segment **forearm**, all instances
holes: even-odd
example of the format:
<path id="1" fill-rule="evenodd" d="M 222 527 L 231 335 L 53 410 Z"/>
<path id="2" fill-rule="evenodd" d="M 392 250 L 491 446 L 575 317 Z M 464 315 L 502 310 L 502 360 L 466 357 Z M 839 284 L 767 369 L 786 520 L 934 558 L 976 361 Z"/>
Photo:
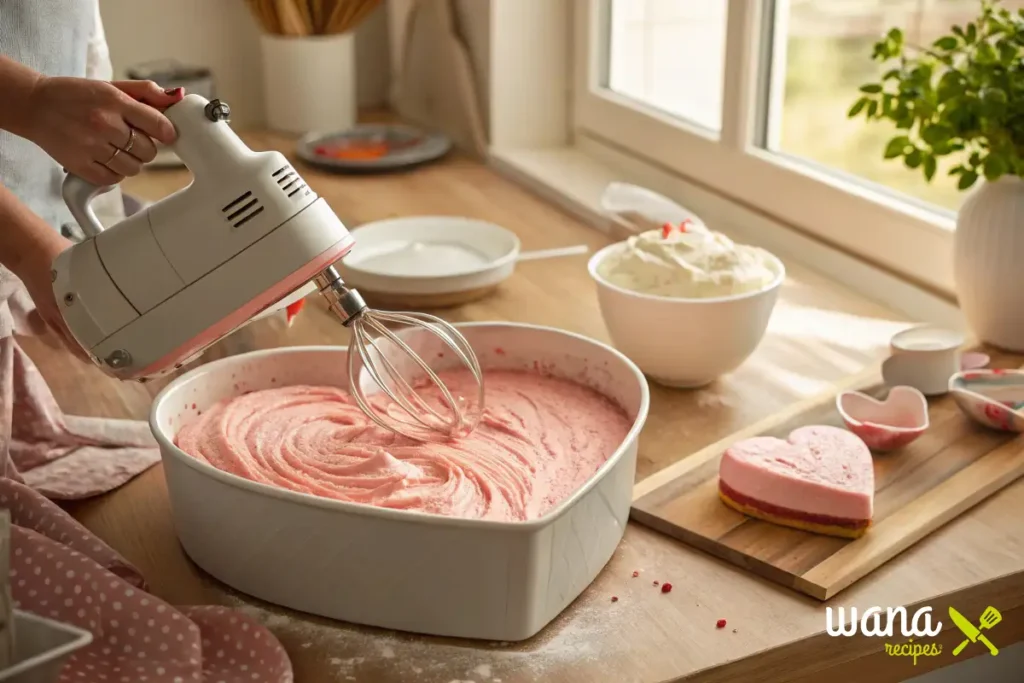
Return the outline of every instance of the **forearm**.
<path id="1" fill-rule="evenodd" d="M 4 186 L 0 184 L 0 264 L 23 279 L 25 274 L 29 269 L 50 268 L 50 263 L 43 263 L 53 251 L 57 244 L 64 241 L 58 232 L 32 211 Z"/>
<path id="2" fill-rule="evenodd" d="M 0 109 L 0 129 L 24 137 L 30 123 L 30 102 L 35 86 L 44 78 L 41 74 L 28 67 L 0 54 L 0 93 L 3 93 L 4 101 Z"/>

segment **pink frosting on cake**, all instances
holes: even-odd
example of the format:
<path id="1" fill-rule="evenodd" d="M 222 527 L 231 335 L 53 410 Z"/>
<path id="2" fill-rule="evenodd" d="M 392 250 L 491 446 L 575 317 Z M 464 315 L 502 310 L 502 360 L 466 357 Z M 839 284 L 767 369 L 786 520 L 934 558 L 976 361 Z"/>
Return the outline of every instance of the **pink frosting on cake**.
<path id="1" fill-rule="evenodd" d="M 622 444 L 632 424 L 623 411 L 607 398 L 590 389 L 566 380 L 526 372 L 495 371 L 486 374 L 486 409 L 479 425 L 468 437 L 444 443 L 418 443 L 379 428 L 364 415 L 347 392 L 334 387 L 292 386 L 254 392 L 221 402 L 179 430 L 175 441 L 181 450 L 217 468 L 260 483 L 344 501 L 465 518 L 516 521 L 537 518 L 573 494 Z M 471 379 L 468 372 L 441 373 L 442 380 L 456 392 Z"/>
<path id="2" fill-rule="evenodd" d="M 845 430 L 828 426 L 809 426 L 796 429 L 784 440 L 772 437 L 755 437 L 738 442 L 726 450 L 720 464 L 720 478 L 729 488 L 745 497 L 776 507 L 808 514 L 851 520 L 871 519 L 873 511 L 874 479 L 872 458 L 869 450 L 860 438 Z"/>

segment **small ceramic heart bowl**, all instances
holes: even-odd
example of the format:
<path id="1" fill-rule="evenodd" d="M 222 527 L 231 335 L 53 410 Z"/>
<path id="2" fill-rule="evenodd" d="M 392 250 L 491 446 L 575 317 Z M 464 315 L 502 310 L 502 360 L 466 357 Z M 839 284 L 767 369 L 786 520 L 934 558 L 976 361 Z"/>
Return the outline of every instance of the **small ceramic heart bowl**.
<path id="1" fill-rule="evenodd" d="M 908 386 L 894 386 L 883 402 L 861 392 L 849 391 L 840 393 L 836 400 L 837 409 L 848 429 L 862 440 L 873 451 L 886 452 L 907 446 L 927 430 L 929 426 L 928 404 L 923 392 Z"/>
<path id="2" fill-rule="evenodd" d="M 1020 433 L 1024 431 L 1024 370 L 990 369 L 988 370 L 974 370 L 957 373 L 950 378 L 949 391 L 959 408 L 970 418 L 987 427 L 1000 430 Z"/>

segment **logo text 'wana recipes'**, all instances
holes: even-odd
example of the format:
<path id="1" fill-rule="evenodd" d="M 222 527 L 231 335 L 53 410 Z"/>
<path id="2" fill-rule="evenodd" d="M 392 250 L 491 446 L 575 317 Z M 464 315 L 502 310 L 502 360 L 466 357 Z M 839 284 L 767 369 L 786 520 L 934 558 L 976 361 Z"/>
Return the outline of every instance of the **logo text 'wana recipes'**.
<path id="1" fill-rule="evenodd" d="M 906 607 L 889 608 L 885 611 L 880 607 L 872 607 L 865 610 L 858 620 L 857 607 L 850 608 L 849 621 L 844 607 L 826 607 L 826 629 L 828 634 L 834 637 L 862 635 L 868 637 L 880 637 L 891 638 L 902 635 L 910 641 L 902 643 L 885 643 L 886 653 L 892 656 L 913 656 L 915 666 L 919 656 L 933 657 L 942 654 L 942 645 L 935 642 L 915 642 L 914 638 L 935 638 L 942 630 L 942 621 L 932 622 L 932 607 L 919 608 L 909 619 Z M 1003 620 L 1001 613 L 990 605 L 982 614 L 977 625 L 953 607 L 948 608 L 950 618 L 965 637 L 953 651 L 953 656 L 957 656 L 972 644 L 977 643 L 986 647 L 992 656 L 998 655 L 998 650 L 982 631 L 991 629 Z"/>

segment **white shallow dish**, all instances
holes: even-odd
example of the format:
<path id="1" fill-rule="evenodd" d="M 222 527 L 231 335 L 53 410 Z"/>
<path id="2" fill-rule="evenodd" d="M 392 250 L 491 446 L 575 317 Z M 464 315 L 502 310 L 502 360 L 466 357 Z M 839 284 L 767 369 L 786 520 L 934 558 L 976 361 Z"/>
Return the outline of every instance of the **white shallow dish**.
<path id="1" fill-rule="evenodd" d="M 338 347 L 295 347 L 260 351 L 211 362 L 176 379 L 155 399 L 149 422 L 160 444 L 176 529 L 186 553 L 205 571 L 236 589 L 275 604 L 349 622 L 434 635 L 516 642 L 533 636 L 570 604 L 593 580 L 610 559 L 623 534 L 628 518 L 636 466 L 637 440 L 648 412 L 649 388 L 639 369 L 619 352 L 592 339 L 555 329 L 512 323 L 474 323 L 457 325 L 476 351 L 484 368 L 533 369 L 537 363 L 554 374 L 588 384 L 620 404 L 634 422 L 626 439 L 594 476 L 568 499 L 540 519 L 518 523 L 457 519 L 334 501 L 254 483 L 199 462 L 172 444 L 179 425 L 218 401 L 251 390 L 301 383 L 347 386 L 346 349 Z"/>
<path id="2" fill-rule="evenodd" d="M 13 626 L 15 637 L 14 664 L 0 672 L 0 683 L 57 683 L 65 663 L 72 653 L 91 644 L 92 636 L 89 632 L 18 610 L 14 610 Z"/>
<path id="3" fill-rule="evenodd" d="M 424 296 L 449 295 L 493 288 L 513 274 L 520 248 L 520 241 L 514 233 L 493 223 L 461 217 L 437 216 L 420 216 L 384 220 L 366 224 L 352 231 L 356 244 L 340 265 L 341 273 L 350 286 L 371 292 L 394 296 Z"/>

